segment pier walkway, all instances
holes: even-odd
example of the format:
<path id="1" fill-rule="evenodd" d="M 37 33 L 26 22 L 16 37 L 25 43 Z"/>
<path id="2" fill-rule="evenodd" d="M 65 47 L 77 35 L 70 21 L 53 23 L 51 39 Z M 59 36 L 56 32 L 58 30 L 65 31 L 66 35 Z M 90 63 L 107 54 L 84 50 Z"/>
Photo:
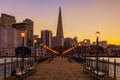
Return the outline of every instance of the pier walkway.
<path id="1" fill-rule="evenodd" d="M 25 80 L 93 80 L 88 74 L 84 74 L 83 72 L 83 68 L 82 64 L 74 62 L 75 61 L 70 62 L 66 59 L 68 58 L 64 58 L 59 57 L 55 58 L 51 61 L 49 62 L 47 61 L 37 65 L 37 72 L 35 73 L 31 76 L 27 77 L 27 79 Z"/>

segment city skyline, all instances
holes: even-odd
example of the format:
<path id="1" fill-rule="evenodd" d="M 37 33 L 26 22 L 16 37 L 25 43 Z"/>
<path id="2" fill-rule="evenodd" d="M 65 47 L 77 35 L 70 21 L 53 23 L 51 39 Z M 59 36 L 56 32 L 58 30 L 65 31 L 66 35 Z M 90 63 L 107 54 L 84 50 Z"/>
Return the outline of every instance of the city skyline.
<path id="1" fill-rule="evenodd" d="M 47 29 L 52 30 L 54 36 L 56 35 L 57 23 L 59 6 L 61 6 L 62 10 L 63 26 L 64 36 L 67 37 L 73 37 L 77 36 L 79 40 L 80 41 L 81 41 L 86 38 L 91 40 L 92 42 L 96 40 L 96 36 L 95 34 L 98 30 L 101 34 L 100 35 L 100 40 L 107 40 L 109 44 L 116 44 L 120 45 L 120 36 L 119 38 L 120 30 L 120 22 L 119 24 L 120 18 L 120 4 L 119 6 L 120 1 L 118 0 L 108 0 L 110 1 L 104 0 L 64 0 L 65 1 L 61 0 L 38 0 L 33 1 L 31 0 L 19 0 L 21 1 L 15 0 L 2 0 L 0 4 L 0 13 L 4 13 L 12 15 L 16 17 L 17 22 L 21 22 L 25 19 L 23 18 L 29 18 L 33 20 L 34 22 L 34 34 L 40 35 L 41 30 L 43 30 Z"/>

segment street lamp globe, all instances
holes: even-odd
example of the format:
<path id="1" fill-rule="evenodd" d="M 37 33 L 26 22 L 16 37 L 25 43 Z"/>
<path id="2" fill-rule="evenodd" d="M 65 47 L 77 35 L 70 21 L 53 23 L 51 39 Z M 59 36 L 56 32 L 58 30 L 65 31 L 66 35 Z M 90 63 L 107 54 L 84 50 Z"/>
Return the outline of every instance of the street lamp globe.
<path id="1" fill-rule="evenodd" d="M 33 41 L 36 45 L 37 41 L 35 38 Z"/>
<path id="2" fill-rule="evenodd" d="M 23 38 L 25 37 L 25 32 L 21 32 L 20 36 Z"/>
<path id="3" fill-rule="evenodd" d="M 87 43 L 87 40 L 85 38 L 84 43 Z"/>
<path id="4" fill-rule="evenodd" d="M 99 38 L 100 33 L 98 30 L 96 33 L 97 38 L 98 36 Z"/>

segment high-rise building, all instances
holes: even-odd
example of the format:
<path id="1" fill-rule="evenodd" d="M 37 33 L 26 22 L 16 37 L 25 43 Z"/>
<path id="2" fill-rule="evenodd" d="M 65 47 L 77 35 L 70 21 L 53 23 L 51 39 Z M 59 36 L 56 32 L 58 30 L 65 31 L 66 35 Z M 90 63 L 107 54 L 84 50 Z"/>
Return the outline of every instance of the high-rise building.
<path id="1" fill-rule="evenodd" d="M 34 24 L 33 26 L 33 21 L 29 19 L 26 19 L 22 22 L 25 23 L 29 25 L 29 28 L 27 28 L 27 32 L 28 42 L 28 46 L 32 46 L 33 41 L 32 40 L 33 32 L 33 28 Z"/>
<path id="2" fill-rule="evenodd" d="M 64 46 L 64 38 L 63 29 L 62 18 L 61 7 L 59 7 L 59 13 L 57 26 L 56 39 L 57 43 L 56 41 L 56 47 L 60 47 Z"/>
<path id="3" fill-rule="evenodd" d="M 42 44 L 47 46 L 50 47 L 51 47 L 52 37 L 52 32 L 49 30 L 45 30 L 41 31 L 41 40 Z"/>
<path id="4" fill-rule="evenodd" d="M 16 22 L 16 21 L 15 17 L 7 14 L 2 13 L 0 19 L 0 26 L 7 28 L 12 28 L 12 24 L 15 24 Z"/>
<path id="5" fill-rule="evenodd" d="M 29 19 L 25 19 L 22 23 L 17 23 L 12 25 L 12 27 L 17 29 L 21 31 L 27 31 L 27 35 L 26 33 L 27 37 L 27 46 L 32 46 L 33 42 L 32 43 L 33 30 L 33 21 Z"/>
<path id="6" fill-rule="evenodd" d="M 73 46 L 77 45 L 77 40 L 76 40 L 73 38 L 65 38 L 64 44 L 66 45 L 64 46 L 70 46 L 68 47 Z"/>

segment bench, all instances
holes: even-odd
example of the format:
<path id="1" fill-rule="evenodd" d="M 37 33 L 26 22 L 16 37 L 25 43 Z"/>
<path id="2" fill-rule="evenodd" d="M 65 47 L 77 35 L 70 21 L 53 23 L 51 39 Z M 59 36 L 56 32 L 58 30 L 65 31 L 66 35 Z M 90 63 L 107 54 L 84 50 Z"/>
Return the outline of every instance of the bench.
<path id="1" fill-rule="evenodd" d="M 95 68 L 89 65 L 85 64 L 83 64 L 84 67 L 83 72 L 86 73 L 92 74 L 91 73 Z"/>
<path id="2" fill-rule="evenodd" d="M 108 74 L 104 72 L 99 70 L 97 70 L 99 71 L 96 70 L 92 71 L 92 76 L 93 74 L 94 78 L 97 78 L 99 80 L 104 79 L 107 75 Z"/>
<path id="3" fill-rule="evenodd" d="M 27 75 L 27 72 L 23 71 L 23 73 L 22 73 L 21 69 L 20 71 L 16 72 L 15 76 L 17 77 L 15 78 L 21 79 L 22 77 L 26 78 L 27 77 L 26 73 Z"/>
<path id="4" fill-rule="evenodd" d="M 99 70 L 97 72 L 96 68 L 93 67 L 86 64 L 82 65 L 84 66 L 84 70 L 83 68 L 84 71 L 82 72 L 87 73 L 89 74 L 95 78 L 97 78 L 99 80 L 104 79 L 107 75 L 107 73 Z"/>

